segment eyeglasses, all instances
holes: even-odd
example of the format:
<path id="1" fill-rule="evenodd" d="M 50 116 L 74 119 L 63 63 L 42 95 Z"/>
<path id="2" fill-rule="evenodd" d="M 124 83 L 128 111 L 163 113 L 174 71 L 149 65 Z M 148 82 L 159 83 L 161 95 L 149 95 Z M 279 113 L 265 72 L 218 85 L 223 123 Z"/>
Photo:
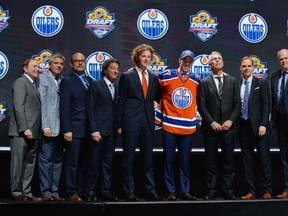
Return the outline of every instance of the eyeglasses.
<path id="1" fill-rule="evenodd" d="M 72 61 L 75 63 L 84 63 L 85 61 L 85 59 L 76 59 Z"/>

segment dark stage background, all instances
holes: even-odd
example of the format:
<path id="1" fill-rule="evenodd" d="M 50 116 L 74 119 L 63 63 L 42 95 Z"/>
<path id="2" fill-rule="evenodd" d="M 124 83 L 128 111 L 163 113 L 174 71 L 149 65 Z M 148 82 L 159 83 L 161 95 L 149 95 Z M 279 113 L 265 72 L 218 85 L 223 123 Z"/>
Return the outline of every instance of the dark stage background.
<path id="1" fill-rule="evenodd" d="M 190 49 L 195 53 L 196 59 L 191 72 L 200 74 L 203 78 L 209 74 L 209 69 L 205 63 L 205 56 L 215 50 L 220 51 L 223 55 L 225 66 L 225 71 L 231 75 L 239 78 L 239 60 L 245 55 L 254 56 L 256 67 L 255 74 L 266 77 L 272 72 L 278 69 L 276 53 L 279 49 L 287 47 L 288 37 L 288 1 L 278 0 L 264 0 L 260 1 L 244 0 L 235 0 L 231 1 L 221 0 L 176 0 L 142 0 L 134 1 L 123 0 L 119 1 L 111 0 L 100 1 L 90 0 L 69 0 L 65 1 L 47 0 L 28 1 L 18 0 L 11 0 L 7 1 L 0 1 L 0 53 L 5 55 L 7 59 L 0 55 L 0 142 L 1 150 L 9 150 L 8 127 L 11 108 L 11 86 L 15 79 L 21 76 L 21 65 L 26 58 L 35 57 L 41 62 L 45 73 L 45 58 L 52 53 L 59 52 L 66 56 L 65 74 L 69 73 L 69 64 L 70 56 L 76 52 L 82 52 L 87 57 L 96 53 L 97 59 L 91 60 L 87 73 L 94 78 L 98 77 L 101 66 L 101 60 L 111 57 L 121 60 L 121 71 L 125 71 L 133 66 L 130 56 L 133 48 L 138 44 L 145 43 L 152 45 L 158 55 L 150 69 L 158 73 L 166 68 L 178 68 L 178 59 L 181 52 L 186 49 Z M 41 10 L 34 16 L 37 9 L 45 5 L 53 6 L 52 11 L 57 11 L 54 7 L 58 9 L 62 15 L 49 14 L 51 10 L 41 17 Z M 88 18 L 93 21 L 93 14 L 97 12 L 107 13 L 103 27 L 103 22 L 88 23 Z M 199 152 L 203 151 L 202 138 L 197 131 L 193 151 Z M 33 20 L 38 28 L 51 26 L 60 28 L 55 35 L 49 35 L 53 29 L 43 29 L 42 35 L 33 28 Z M 155 151 L 161 151 L 162 147 L 161 134 L 161 128 L 156 133 Z M 273 132 L 271 139 L 271 149 L 277 151 L 277 140 Z M 148 10 L 150 17 L 144 16 Z M 250 18 L 247 22 L 247 14 L 251 14 Z M 117 149 L 121 152 L 121 142 Z"/>

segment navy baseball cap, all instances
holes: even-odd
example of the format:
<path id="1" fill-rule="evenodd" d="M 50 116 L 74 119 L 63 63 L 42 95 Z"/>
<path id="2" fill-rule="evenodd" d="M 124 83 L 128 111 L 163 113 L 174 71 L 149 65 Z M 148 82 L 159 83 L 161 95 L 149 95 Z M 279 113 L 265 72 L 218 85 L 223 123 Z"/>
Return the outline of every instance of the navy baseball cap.
<path id="1" fill-rule="evenodd" d="M 194 59 L 194 53 L 193 52 L 189 50 L 186 50 L 182 52 L 180 56 L 181 59 L 186 57 L 189 56 L 193 59 Z"/>

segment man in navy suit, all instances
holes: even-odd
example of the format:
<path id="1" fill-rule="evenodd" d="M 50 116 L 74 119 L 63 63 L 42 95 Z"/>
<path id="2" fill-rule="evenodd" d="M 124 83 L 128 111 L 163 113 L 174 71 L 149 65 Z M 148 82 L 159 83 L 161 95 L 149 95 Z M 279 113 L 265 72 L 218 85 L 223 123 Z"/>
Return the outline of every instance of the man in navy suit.
<path id="1" fill-rule="evenodd" d="M 118 86 L 115 81 L 118 79 L 120 63 L 117 59 L 106 59 L 102 65 L 102 78 L 92 82 L 88 89 L 87 102 L 87 112 L 89 124 L 89 133 L 91 136 L 93 141 L 90 145 L 90 160 L 88 180 L 88 190 L 87 201 L 97 201 L 97 192 L 100 191 L 102 201 L 118 201 L 117 197 L 111 194 L 111 178 L 115 146 L 117 136 L 116 115 L 117 110 L 116 106 L 118 98 Z"/>
<path id="2" fill-rule="evenodd" d="M 76 53 L 72 55 L 70 64 L 72 71 L 69 76 L 64 77 L 61 82 L 60 89 L 60 126 L 66 142 L 65 151 L 65 180 L 66 192 L 68 195 L 68 199 L 72 201 L 82 201 L 81 196 L 86 194 L 86 188 L 88 160 L 87 157 L 89 144 L 87 111 L 86 110 L 86 95 L 89 84 L 93 79 L 85 75 L 86 59 L 82 53 Z"/>
<path id="3" fill-rule="evenodd" d="M 270 128 L 269 124 L 270 106 L 270 94 L 267 80 L 264 78 L 257 78 L 252 75 L 254 68 L 252 59 L 245 55 L 240 61 L 240 69 L 242 76 L 240 84 L 241 91 L 240 92 L 242 104 L 241 115 L 239 119 L 239 133 L 238 133 L 243 161 L 245 177 L 249 187 L 249 192 L 240 198 L 244 200 L 255 199 L 259 188 L 259 192 L 264 199 L 270 199 L 272 191 L 272 178 L 271 165 L 269 141 L 269 136 Z M 257 165 L 254 163 L 255 155 L 254 149 L 257 149 L 258 158 L 261 165 L 262 166 L 256 169 Z M 256 174 L 259 169 L 260 171 L 261 179 L 258 180 L 261 182 L 260 188 L 256 187 L 257 178 Z"/>
<path id="4" fill-rule="evenodd" d="M 280 67 L 280 69 L 272 73 L 270 77 L 271 92 L 272 100 L 272 110 L 271 115 L 272 127 L 276 128 L 281 158 L 284 174 L 284 182 L 283 193 L 278 195 L 277 198 L 282 199 L 288 199 L 288 129 L 287 125 L 288 119 L 288 90 L 287 86 L 288 72 L 288 49 L 282 49 L 277 52 L 277 57 Z M 283 80 L 283 92 L 281 86 Z M 283 94 L 283 99 L 281 98 Z"/>
<path id="5" fill-rule="evenodd" d="M 59 85 L 62 78 L 61 74 L 64 68 L 65 57 L 59 53 L 54 53 L 49 60 L 49 71 L 45 73 L 41 73 L 39 77 L 39 91 L 41 96 L 42 106 L 42 128 L 43 134 L 39 151 L 38 159 L 40 190 L 43 201 L 62 201 L 65 199 L 61 197 L 60 198 L 58 189 L 62 170 L 63 158 L 64 153 L 63 148 L 63 135 L 60 131 L 60 119 L 59 112 L 60 94 Z"/>
<path id="6" fill-rule="evenodd" d="M 228 75 L 223 71 L 224 63 L 221 53 L 214 51 L 209 56 L 209 65 L 212 71 L 212 75 L 201 80 L 199 85 L 197 103 L 199 112 L 202 117 L 201 131 L 203 135 L 204 144 L 207 163 L 207 183 L 208 193 L 204 200 L 211 200 L 216 199 L 216 188 L 218 156 L 218 149 L 220 144 L 222 152 L 223 160 L 223 183 L 224 199 L 235 199 L 232 186 L 235 174 L 234 161 L 234 146 L 236 137 L 235 124 L 239 117 L 241 104 L 238 84 L 236 78 Z"/>
<path id="7" fill-rule="evenodd" d="M 119 104 L 118 133 L 123 135 L 123 161 L 122 165 L 123 181 L 123 191 L 125 194 L 125 199 L 128 201 L 137 201 L 138 199 L 134 192 L 134 180 L 133 175 L 135 152 L 136 148 L 139 147 L 142 158 L 144 170 L 144 183 L 146 191 L 146 200 L 161 200 L 162 198 L 157 195 L 156 191 L 152 159 L 153 153 L 153 136 L 155 128 L 155 122 L 154 100 L 159 102 L 160 92 L 158 81 L 158 77 L 146 69 L 150 65 L 153 58 L 154 50 L 150 45 L 142 44 L 133 49 L 131 57 L 136 66 L 121 75 L 119 83 Z M 143 90 L 142 85 L 144 86 L 144 90 L 148 88 L 147 92 Z"/>

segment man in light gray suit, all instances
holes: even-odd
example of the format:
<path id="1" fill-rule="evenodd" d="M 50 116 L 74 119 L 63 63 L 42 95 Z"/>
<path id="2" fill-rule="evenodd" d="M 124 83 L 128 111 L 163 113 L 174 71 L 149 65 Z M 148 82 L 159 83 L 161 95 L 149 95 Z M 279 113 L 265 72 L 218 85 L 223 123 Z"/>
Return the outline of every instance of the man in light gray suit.
<path id="1" fill-rule="evenodd" d="M 54 53 L 49 60 L 49 71 L 46 73 L 41 73 L 39 76 L 39 91 L 41 96 L 42 106 L 42 124 L 43 136 L 41 142 L 38 159 L 39 169 L 39 173 L 40 189 L 43 201 L 65 201 L 61 196 L 60 198 L 58 189 L 60 180 L 64 154 L 63 147 L 63 136 L 60 132 L 60 118 L 59 114 L 60 92 L 59 86 L 62 78 L 61 74 L 64 68 L 65 58 L 61 53 Z"/>
<path id="2" fill-rule="evenodd" d="M 37 152 L 41 135 L 41 103 L 39 91 L 37 89 L 35 83 L 39 75 L 38 62 L 34 59 L 26 59 L 23 64 L 23 74 L 20 78 L 16 79 L 12 86 L 12 108 L 9 129 L 8 136 L 9 134 L 11 153 L 10 176 L 11 199 L 17 201 L 23 201 L 27 200 L 32 201 L 42 200 L 34 196 L 31 191 L 31 184 L 33 177 L 35 166 Z"/>

